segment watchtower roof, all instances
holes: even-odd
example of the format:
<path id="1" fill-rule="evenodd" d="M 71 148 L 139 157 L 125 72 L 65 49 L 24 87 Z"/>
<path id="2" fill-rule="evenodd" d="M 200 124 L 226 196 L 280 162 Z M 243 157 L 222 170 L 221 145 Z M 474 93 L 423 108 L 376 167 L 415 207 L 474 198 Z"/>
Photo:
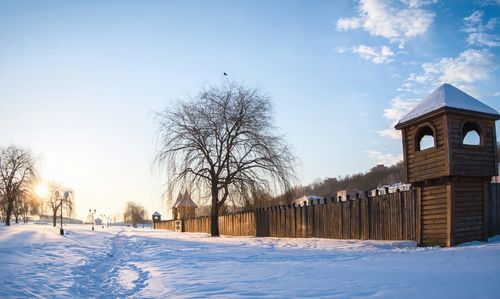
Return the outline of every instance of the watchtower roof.
<path id="1" fill-rule="evenodd" d="M 447 108 L 456 109 L 465 111 L 474 112 L 490 115 L 496 119 L 500 118 L 499 113 L 494 109 L 455 87 L 446 83 L 440 86 L 424 99 L 402 118 L 401 118 L 396 126 L 397 129 L 402 127 L 402 125 L 418 118 L 420 118 L 431 113 L 446 107 Z"/>
<path id="2" fill-rule="evenodd" d="M 185 194 L 179 193 L 176 201 L 172 207 L 174 208 L 185 207 L 192 207 L 197 208 L 197 206 L 192 200 L 188 192 L 186 191 L 183 193 Z"/>
<path id="3" fill-rule="evenodd" d="M 151 215 L 154 216 L 161 216 L 161 214 L 157 211 L 156 211 Z"/>

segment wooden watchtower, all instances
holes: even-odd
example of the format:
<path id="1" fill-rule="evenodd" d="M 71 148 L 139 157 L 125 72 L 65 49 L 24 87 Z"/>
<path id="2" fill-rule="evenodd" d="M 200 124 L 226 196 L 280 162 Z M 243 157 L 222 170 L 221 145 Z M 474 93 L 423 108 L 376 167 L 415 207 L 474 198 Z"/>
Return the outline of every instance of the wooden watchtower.
<path id="1" fill-rule="evenodd" d="M 197 206 L 192 200 L 190 194 L 186 191 L 183 193 L 179 193 L 176 201 L 172 207 L 172 216 L 173 220 L 184 220 L 188 219 L 196 217 L 195 216 L 195 211 L 197 207 Z"/>
<path id="2" fill-rule="evenodd" d="M 488 200 L 489 186 L 492 176 L 498 175 L 496 156 L 496 136 L 495 123 L 500 117 L 497 111 L 451 85 L 443 84 L 434 91 L 398 122 L 395 128 L 402 131 L 405 172 L 407 181 L 418 188 L 420 194 L 418 206 L 417 225 L 417 241 L 421 245 L 453 246 L 463 242 L 487 239 L 488 219 Z"/>

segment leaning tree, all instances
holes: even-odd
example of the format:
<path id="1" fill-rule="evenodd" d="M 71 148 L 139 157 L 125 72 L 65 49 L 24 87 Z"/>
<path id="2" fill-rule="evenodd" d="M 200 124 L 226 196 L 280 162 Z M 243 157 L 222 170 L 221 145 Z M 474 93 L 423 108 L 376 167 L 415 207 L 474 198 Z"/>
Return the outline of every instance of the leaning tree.
<path id="1" fill-rule="evenodd" d="M 18 197 L 22 195 L 26 188 L 30 186 L 35 179 L 35 163 L 32 154 L 28 151 L 15 146 L 9 146 L 5 148 L 0 148 L 0 197 L 5 198 L 6 208 L 6 217 L 5 222 L 6 226 L 10 226 L 10 219 L 14 210 L 14 206 Z"/>
<path id="2" fill-rule="evenodd" d="M 157 114 L 161 147 L 157 154 L 157 161 L 166 166 L 169 186 L 194 185 L 211 197 L 211 236 L 219 236 L 218 221 L 219 210 L 224 206 L 228 198 L 246 196 L 255 189 L 281 191 L 289 188 L 295 159 L 282 136 L 278 134 L 274 124 L 273 111 L 270 97 L 255 88 L 249 88 L 235 82 L 227 82 L 219 86 L 208 86 L 195 96 L 182 101 L 178 101 L 164 111 Z"/>

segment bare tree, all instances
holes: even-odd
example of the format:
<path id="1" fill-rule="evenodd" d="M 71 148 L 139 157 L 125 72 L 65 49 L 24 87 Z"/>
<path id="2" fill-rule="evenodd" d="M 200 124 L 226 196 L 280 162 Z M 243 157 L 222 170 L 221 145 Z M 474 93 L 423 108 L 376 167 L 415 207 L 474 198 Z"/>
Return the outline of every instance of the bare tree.
<path id="1" fill-rule="evenodd" d="M 73 191 L 70 189 L 62 187 L 59 183 L 52 182 L 48 184 L 48 195 L 46 203 L 50 210 L 52 214 L 53 222 L 53 226 L 55 227 L 57 222 L 57 218 L 60 213 L 58 213 L 62 207 L 63 208 L 62 213 L 65 211 L 67 212 L 67 215 L 71 215 L 74 209 L 74 200 Z M 65 195 L 66 191 L 69 195 L 67 198 Z"/>
<path id="2" fill-rule="evenodd" d="M 55 228 L 56 224 L 57 216 L 57 212 L 59 208 L 60 202 L 59 204 L 59 200 L 61 196 L 62 188 L 59 184 L 52 182 L 48 184 L 48 193 L 47 202 L 46 202 L 49 209 L 52 214 L 53 220 L 53 225 Z"/>
<path id="3" fill-rule="evenodd" d="M 15 146 L 10 146 L 6 148 L 0 148 L 0 196 L 5 198 L 6 204 L 5 222 L 6 226 L 10 226 L 10 219 L 14 210 L 16 198 L 22 194 L 25 190 L 35 179 L 35 162 L 30 152 Z"/>
<path id="4" fill-rule="evenodd" d="M 6 217 L 7 205 L 7 199 L 1 193 L 0 195 L 0 218 L 2 222 L 5 222 Z"/>
<path id="5" fill-rule="evenodd" d="M 282 137 L 276 133 L 271 102 L 269 97 L 257 89 L 248 88 L 238 83 L 226 83 L 219 86 L 209 86 L 197 95 L 185 101 L 179 101 L 171 108 L 157 114 L 161 143 L 161 147 L 157 155 L 157 161 L 167 166 L 168 182 L 169 186 L 187 184 L 198 187 L 202 193 L 209 191 L 211 199 L 211 236 L 219 236 L 218 221 L 219 211 L 230 197 L 247 196 L 254 190 L 286 190 L 290 186 L 289 181 L 292 176 L 295 159 Z"/>
<path id="6" fill-rule="evenodd" d="M 139 223 L 143 223 L 145 218 L 146 218 L 146 212 L 144 208 L 141 204 L 133 202 L 127 202 L 126 207 L 124 214 L 124 222 L 133 224 L 135 228 Z"/>

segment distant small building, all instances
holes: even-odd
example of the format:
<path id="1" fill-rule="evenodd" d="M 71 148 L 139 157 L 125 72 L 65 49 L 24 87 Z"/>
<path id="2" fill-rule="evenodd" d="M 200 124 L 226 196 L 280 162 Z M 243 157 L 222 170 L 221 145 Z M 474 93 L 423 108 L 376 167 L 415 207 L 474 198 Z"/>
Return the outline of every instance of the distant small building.
<path id="1" fill-rule="evenodd" d="M 370 192 L 371 197 L 372 196 L 377 196 L 377 192 L 378 190 L 378 195 L 383 195 L 388 194 L 395 193 L 399 190 L 400 191 L 407 191 L 411 189 L 411 184 L 407 184 L 399 182 L 391 185 L 386 185 L 380 186 Z"/>
<path id="2" fill-rule="evenodd" d="M 96 226 L 102 225 L 103 220 L 99 218 L 96 218 L 94 221 Z"/>
<path id="3" fill-rule="evenodd" d="M 326 198 L 324 197 L 319 196 L 315 195 L 306 195 L 294 200 L 293 199 L 293 204 L 301 206 L 305 206 L 321 204 L 325 204 L 326 202 Z"/>
<path id="4" fill-rule="evenodd" d="M 186 190 L 183 194 L 179 193 L 176 201 L 172 207 L 172 216 L 173 220 L 183 220 L 187 219 L 194 218 L 197 206 L 193 201 L 191 198 L 190 194 Z"/>
<path id="5" fill-rule="evenodd" d="M 337 191 L 336 195 L 336 199 L 339 201 L 347 201 L 349 197 L 350 200 L 356 199 L 358 196 L 361 197 L 364 195 L 364 192 L 359 190 L 354 189 L 348 190 L 350 189 L 347 189 L 343 190 Z"/>
<path id="6" fill-rule="evenodd" d="M 157 222 L 161 221 L 161 214 L 157 211 L 156 211 L 152 214 L 152 218 L 153 222 Z"/>

